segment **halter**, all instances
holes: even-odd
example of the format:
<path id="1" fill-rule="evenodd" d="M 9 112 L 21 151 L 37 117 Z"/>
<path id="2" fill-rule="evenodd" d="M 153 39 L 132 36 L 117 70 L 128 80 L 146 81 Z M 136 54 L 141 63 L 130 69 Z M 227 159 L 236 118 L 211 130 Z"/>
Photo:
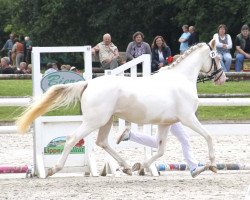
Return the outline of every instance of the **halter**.
<path id="1" fill-rule="evenodd" d="M 218 69 L 216 62 L 215 63 L 216 52 L 212 50 L 211 46 L 207 43 L 208 46 L 210 50 L 210 56 L 212 60 L 210 70 L 208 72 L 204 72 L 207 74 L 208 73 L 214 68 L 214 71 L 210 74 L 212 75 L 207 75 L 202 77 L 198 77 L 197 83 L 201 82 L 205 83 L 204 82 L 215 78 L 216 75 L 220 72 L 222 73 L 217 77 L 218 78 L 214 81 L 220 80 L 219 79 L 223 73 L 222 68 Z"/>

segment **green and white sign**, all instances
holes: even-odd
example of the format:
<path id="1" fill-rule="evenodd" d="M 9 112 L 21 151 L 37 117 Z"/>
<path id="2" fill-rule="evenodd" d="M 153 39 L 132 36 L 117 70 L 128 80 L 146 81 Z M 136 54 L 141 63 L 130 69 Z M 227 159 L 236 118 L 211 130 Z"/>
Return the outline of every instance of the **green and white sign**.
<path id="1" fill-rule="evenodd" d="M 41 83 L 41 87 L 44 92 L 48 90 L 48 88 L 49 88 L 54 85 L 60 84 L 75 83 L 73 82 L 83 81 L 85 80 L 82 76 L 74 72 L 68 71 L 59 71 L 57 72 L 53 72 L 48 74 L 42 78 Z"/>

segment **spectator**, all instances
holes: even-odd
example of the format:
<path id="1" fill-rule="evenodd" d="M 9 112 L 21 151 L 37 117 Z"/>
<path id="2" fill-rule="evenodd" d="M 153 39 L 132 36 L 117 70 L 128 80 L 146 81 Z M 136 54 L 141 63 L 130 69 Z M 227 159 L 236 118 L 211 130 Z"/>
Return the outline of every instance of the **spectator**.
<path id="1" fill-rule="evenodd" d="M 2 70 L 1 73 L 4 74 L 14 74 L 14 70 L 11 66 L 10 64 L 10 60 L 9 57 L 5 57 L 1 58 L 1 66 Z"/>
<path id="2" fill-rule="evenodd" d="M 18 74 L 27 74 L 27 66 L 26 62 L 21 62 L 15 73 Z"/>
<path id="3" fill-rule="evenodd" d="M 70 71 L 72 71 L 78 74 L 82 74 L 81 73 L 75 66 L 72 66 L 70 69 Z"/>
<path id="4" fill-rule="evenodd" d="M 138 31 L 139 32 L 137 32 L 133 34 L 133 40 L 135 41 L 130 42 L 127 47 L 126 52 L 126 60 L 129 61 L 142 55 L 143 54 L 151 54 L 151 52 L 150 45 L 142 40 L 145 38 L 143 33 Z"/>
<path id="5" fill-rule="evenodd" d="M 194 45 L 198 43 L 199 41 L 199 36 L 197 32 L 196 31 L 194 26 L 189 26 L 189 31 L 190 35 L 188 39 L 188 45 L 189 47 Z"/>
<path id="6" fill-rule="evenodd" d="M 47 65 L 47 69 L 44 74 L 43 76 L 44 76 L 50 73 L 57 72 L 58 71 L 57 64 L 56 66 L 51 63 L 48 63 Z"/>
<path id="7" fill-rule="evenodd" d="M 111 41 L 111 35 L 107 33 L 103 35 L 103 41 L 99 43 L 93 48 L 92 49 L 92 53 L 95 54 L 98 52 L 101 65 L 103 69 L 113 69 L 117 67 L 118 67 L 118 59 L 119 53 L 118 49 Z"/>
<path id="8" fill-rule="evenodd" d="M 68 66 L 64 64 L 65 65 L 61 65 L 61 70 L 59 71 L 69 71 Z"/>
<path id="9" fill-rule="evenodd" d="M 189 167 L 191 174 L 192 177 L 194 178 L 204 171 L 209 167 L 207 166 L 200 166 L 194 157 L 189 141 L 189 137 L 185 130 L 180 122 L 179 122 L 172 125 L 171 126 L 170 130 L 173 135 L 178 139 L 181 144 L 182 148 L 182 152 L 185 159 Z M 125 129 L 122 133 L 118 138 L 117 143 L 118 144 L 122 141 L 126 141 L 128 140 L 144 145 L 154 148 L 158 148 L 159 141 L 156 137 L 147 135 L 146 134 L 134 133 L 129 130 L 130 129 Z"/>
<path id="10" fill-rule="evenodd" d="M 31 41 L 29 36 L 26 36 L 25 39 L 25 50 L 26 48 L 25 55 L 25 59 L 24 59 L 27 64 L 30 64 L 31 62 L 31 57 L 32 45 L 32 41 Z"/>
<path id="11" fill-rule="evenodd" d="M 152 58 L 151 71 L 153 72 L 158 70 L 165 65 L 167 65 L 168 64 L 166 59 L 170 56 L 171 56 L 171 51 L 169 47 L 167 46 L 165 41 L 163 37 L 161 36 L 156 36 L 153 41 L 152 46 Z"/>
<path id="12" fill-rule="evenodd" d="M 235 51 L 236 57 L 235 70 L 236 72 L 240 72 L 241 71 L 244 59 L 244 58 L 249 59 L 250 59 L 250 43 L 249 28 L 247 24 L 243 25 L 241 29 L 241 33 L 236 36 L 235 44 L 236 46 L 236 53 Z"/>
<path id="13" fill-rule="evenodd" d="M 27 74 L 32 74 L 32 64 L 28 64 L 27 69 Z"/>
<path id="14" fill-rule="evenodd" d="M 228 33 L 227 35 L 227 29 L 226 25 L 222 24 L 218 26 L 218 33 L 214 34 L 213 38 L 216 40 L 216 48 L 219 55 L 221 59 L 221 64 L 225 72 L 229 72 L 230 71 L 230 67 L 232 62 L 232 57 L 230 53 L 230 49 L 232 48 L 232 42 L 231 37 Z"/>
<path id="15" fill-rule="evenodd" d="M 190 36 L 189 30 L 188 29 L 188 25 L 183 25 L 182 28 L 183 32 L 181 36 L 178 41 L 180 42 L 180 54 L 182 54 L 187 50 L 189 46 L 188 45 L 188 39 Z"/>
<path id="16" fill-rule="evenodd" d="M 13 65 L 14 66 L 17 68 L 19 67 L 20 63 L 24 61 L 24 54 L 25 46 L 23 42 L 22 37 L 21 40 L 17 39 L 14 40 L 14 44 L 12 49 L 12 53 Z M 13 64 L 15 63 L 15 65 Z M 14 61 L 15 59 L 15 62 Z"/>
<path id="17" fill-rule="evenodd" d="M 12 63 L 11 53 L 13 46 L 14 39 L 14 35 L 12 32 L 9 36 L 9 38 L 6 42 L 1 50 L 1 52 L 6 51 L 7 51 L 7 55 L 8 55 L 10 62 L 11 65 Z"/>
<path id="18" fill-rule="evenodd" d="M 59 69 L 58 68 L 58 64 L 56 63 L 52 63 L 52 68 L 58 71 Z"/>

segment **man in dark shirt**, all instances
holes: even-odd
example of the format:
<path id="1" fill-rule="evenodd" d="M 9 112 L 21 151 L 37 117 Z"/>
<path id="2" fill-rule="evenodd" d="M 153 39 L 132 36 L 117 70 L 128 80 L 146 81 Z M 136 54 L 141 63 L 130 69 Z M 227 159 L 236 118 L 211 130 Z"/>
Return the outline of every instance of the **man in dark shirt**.
<path id="1" fill-rule="evenodd" d="M 235 70 L 236 72 L 240 72 L 241 71 L 244 59 L 250 59 L 250 43 L 249 28 L 247 24 L 243 25 L 241 29 L 241 33 L 236 36 L 235 44 L 236 46 L 236 57 Z"/>
<path id="2" fill-rule="evenodd" d="M 14 70 L 10 65 L 10 61 L 8 57 L 4 57 L 2 58 L 1 59 L 1 69 L 2 67 L 1 73 L 4 74 L 14 74 Z"/>
<path id="3" fill-rule="evenodd" d="M 190 35 L 188 39 L 188 43 L 189 47 L 194 45 L 198 43 L 199 42 L 199 38 L 198 34 L 195 30 L 195 27 L 193 26 L 189 26 L 189 29 Z"/>

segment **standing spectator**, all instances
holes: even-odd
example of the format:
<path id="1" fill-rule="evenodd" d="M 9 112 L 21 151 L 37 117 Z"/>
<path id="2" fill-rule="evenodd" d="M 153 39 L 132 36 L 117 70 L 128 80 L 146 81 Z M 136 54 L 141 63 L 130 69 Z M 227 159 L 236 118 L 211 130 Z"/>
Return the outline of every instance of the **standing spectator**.
<path id="1" fill-rule="evenodd" d="M 14 69 L 12 68 L 10 64 L 10 60 L 9 57 L 5 57 L 1 58 L 1 70 L 2 68 L 1 73 L 4 74 L 14 74 Z"/>
<path id="2" fill-rule="evenodd" d="M 190 35 L 188 39 L 188 45 L 189 47 L 194 45 L 198 43 L 199 41 L 199 36 L 197 32 L 198 31 L 196 31 L 194 26 L 189 26 L 189 31 Z"/>
<path id="3" fill-rule="evenodd" d="M 249 28 L 247 24 L 243 25 L 241 29 L 241 33 L 236 36 L 236 42 L 235 40 L 236 49 L 236 53 L 235 51 L 236 57 L 235 70 L 236 72 L 240 72 L 241 71 L 244 59 L 245 58 L 250 59 L 250 43 Z"/>
<path id="4" fill-rule="evenodd" d="M 153 41 L 152 46 L 152 58 L 151 71 L 153 72 L 158 70 L 165 65 L 167 65 L 167 60 L 166 60 L 170 55 L 171 57 L 171 51 L 169 47 L 167 45 L 163 37 L 161 36 L 156 36 Z"/>
<path id="5" fill-rule="evenodd" d="M 15 59 L 15 64 L 16 68 L 18 68 L 20 64 L 20 63 L 24 61 L 24 54 L 25 46 L 23 42 L 25 41 L 22 40 L 16 39 L 15 38 L 14 43 L 12 50 L 13 55 L 12 57 L 14 61 L 14 57 Z M 14 56 L 15 54 L 15 57 Z"/>
<path id="6" fill-rule="evenodd" d="M 32 63 L 31 62 L 31 57 L 32 45 L 32 41 L 31 41 L 29 36 L 26 36 L 25 39 L 25 50 L 26 48 L 25 55 L 25 62 L 28 64 Z"/>
<path id="7" fill-rule="evenodd" d="M 213 38 L 216 40 L 216 48 L 219 55 L 221 59 L 221 64 L 225 72 L 229 72 L 230 71 L 230 67 L 232 62 L 232 57 L 230 53 L 230 49 L 232 48 L 232 42 L 231 37 L 228 33 L 227 35 L 227 29 L 226 25 L 222 24 L 218 26 L 218 33 L 214 34 Z"/>
<path id="8" fill-rule="evenodd" d="M 144 34 L 142 32 L 138 31 L 137 32 L 133 34 L 133 40 L 135 41 L 130 42 L 127 47 L 126 52 L 126 60 L 129 61 L 142 55 L 143 54 L 151 54 L 151 52 L 150 45 L 147 43 L 143 41 L 144 37 Z"/>
<path id="9" fill-rule="evenodd" d="M 92 53 L 95 54 L 98 52 L 99 52 L 99 57 L 101 65 L 103 69 L 113 69 L 118 67 L 118 59 L 119 53 L 118 49 L 111 41 L 111 35 L 107 33 L 103 35 L 103 41 L 99 43 L 93 48 L 92 49 Z"/>
<path id="10" fill-rule="evenodd" d="M 7 51 L 7 54 L 10 60 L 10 64 L 12 64 L 12 60 L 11 55 L 14 39 L 14 35 L 12 32 L 9 36 L 9 38 L 6 42 L 1 50 L 1 52 L 6 51 Z"/>
<path id="11" fill-rule="evenodd" d="M 183 25 L 182 28 L 183 32 L 178 41 L 180 42 L 180 54 L 182 54 L 189 48 L 188 43 L 188 38 L 190 37 L 189 28 L 188 30 L 188 25 Z"/>

